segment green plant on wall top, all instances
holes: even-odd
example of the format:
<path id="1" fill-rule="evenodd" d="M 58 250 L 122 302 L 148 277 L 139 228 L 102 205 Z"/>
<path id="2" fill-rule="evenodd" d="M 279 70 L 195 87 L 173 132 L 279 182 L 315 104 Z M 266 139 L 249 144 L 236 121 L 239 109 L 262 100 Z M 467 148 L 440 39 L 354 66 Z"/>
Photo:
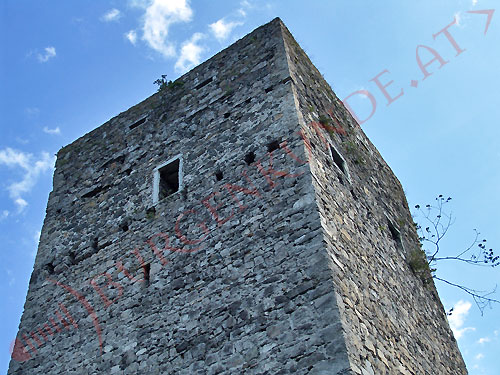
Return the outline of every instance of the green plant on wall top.
<path id="1" fill-rule="evenodd" d="M 168 76 L 162 74 L 161 78 L 158 79 L 152 82 L 158 86 L 158 92 L 163 92 L 167 90 L 168 89 L 173 89 L 182 87 L 185 83 L 178 79 L 174 81 L 169 80 L 167 81 L 166 77 Z"/>
<path id="2" fill-rule="evenodd" d="M 328 115 L 320 115 L 318 121 L 322 128 L 326 130 L 332 137 L 334 133 L 338 133 L 341 137 L 347 135 L 346 131 L 343 128 L 337 120 L 335 118 L 335 125 L 334 122 L 333 112 L 329 112 Z"/>

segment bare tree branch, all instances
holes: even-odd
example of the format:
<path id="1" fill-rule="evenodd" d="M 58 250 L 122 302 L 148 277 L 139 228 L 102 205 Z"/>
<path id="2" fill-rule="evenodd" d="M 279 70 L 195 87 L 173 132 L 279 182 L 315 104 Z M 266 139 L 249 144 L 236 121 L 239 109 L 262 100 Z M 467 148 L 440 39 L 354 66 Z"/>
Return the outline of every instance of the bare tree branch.
<path id="1" fill-rule="evenodd" d="M 423 250 L 425 257 L 428 268 L 427 275 L 430 270 L 430 276 L 435 279 L 458 288 L 472 296 L 482 315 L 485 308 L 489 306 L 493 303 L 500 303 L 497 299 L 487 297 L 496 292 L 496 287 L 491 291 L 487 292 L 474 289 L 440 278 L 435 275 L 435 267 L 437 262 L 442 261 L 456 261 L 476 266 L 485 267 L 495 267 L 500 265 L 500 257 L 494 253 L 493 249 L 487 249 L 485 244 L 487 239 L 480 240 L 480 232 L 474 229 L 475 235 L 473 240 L 469 246 L 456 255 L 447 255 L 439 256 L 441 249 L 440 242 L 447 233 L 449 229 L 454 222 L 454 218 L 451 212 L 446 213 L 446 205 L 452 200 L 450 198 L 445 199 L 441 194 L 435 199 L 437 203 L 434 205 L 427 204 L 423 210 L 419 205 L 414 206 L 422 216 L 426 226 L 416 224 L 417 231 L 422 247 L 426 245 L 432 248 Z M 418 257 L 413 259 L 413 264 L 425 283 L 431 279 L 423 275 L 427 272 L 422 272 L 423 269 Z"/>
<path id="2" fill-rule="evenodd" d="M 492 298 L 486 297 L 496 292 L 496 287 L 491 291 L 486 293 L 485 291 L 480 291 L 463 286 L 435 276 L 433 278 L 440 281 L 452 286 L 456 287 L 462 290 L 468 294 L 471 295 L 475 302 L 481 313 L 482 316 L 486 307 L 490 307 L 491 309 L 493 303 L 500 303 L 500 301 Z"/>

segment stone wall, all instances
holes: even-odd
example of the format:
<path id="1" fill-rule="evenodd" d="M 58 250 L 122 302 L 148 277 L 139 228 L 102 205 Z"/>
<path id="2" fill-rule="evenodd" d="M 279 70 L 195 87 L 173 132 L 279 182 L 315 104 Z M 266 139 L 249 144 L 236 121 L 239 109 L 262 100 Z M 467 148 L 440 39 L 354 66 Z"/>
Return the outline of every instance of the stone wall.
<path id="1" fill-rule="evenodd" d="M 420 250 L 418 238 L 401 185 L 381 156 L 285 27 L 282 24 L 284 37 L 300 122 L 305 136 L 309 141 L 307 149 L 311 156 L 311 170 L 328 254 L 333 272 L 333 279 L 352 370 L 357 374 L 454 374 L 467 374 L 466 369 L 432 280 L 414 274 L 409 264 L 411 253 Z M 337 165 L 332 155 L 330 144 L 340 154 L 345 165 Z"/>
<path id="2" fill-rule="evenodd" d="M 43 229 L 16 345 L 8 374 L 371 374 L 462 374 L 466 371 L 432 283 L 425 287 L 406 262 L 410 251 L 419 245 L 400 183 L 280 21 L 276 18 L 205 62 L 163 90 L 121 114 L 59 151 Z M 174 158 L 180 158 L 179 191 L 158 200 L 158 168 Z M 325 118 L 330 110 L 335 131 L 330 134 L 313 121 Z"/>
<path id="3" fill-rule="evenodd" d="M 124 112 L 88 134 L 60 150 L 40 242 L 14 356 L 8 374 L 285 374 L 338 374 L 350 368 L 324 244 L 319 213 L 303 143 L 297 131 L 299 123 L 282 35 L 281 21 L 276 20 L 257 30 L 177 80 L 175 84 Z M 182 185 L 179 191 L 153 204 L 154 174 L 157 167 L 182 154 Z"/>

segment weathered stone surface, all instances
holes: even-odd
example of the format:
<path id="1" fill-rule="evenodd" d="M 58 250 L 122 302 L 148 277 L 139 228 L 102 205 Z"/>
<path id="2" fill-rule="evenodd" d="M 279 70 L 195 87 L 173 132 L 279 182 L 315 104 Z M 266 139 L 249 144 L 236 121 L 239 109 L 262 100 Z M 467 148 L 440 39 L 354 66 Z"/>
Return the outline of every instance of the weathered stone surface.
<path id="1" fill-rule="evenodd" d="M 425 286 L 412 273 L 405 259 L 418 242 L 402 189 L 392 172 L 278 18 L 255 31 L 180 78 L 176 85 L 143 101 L 59 151 L 41 239 L 9 374 L 358 374 L 463 374 L 467 373 L 433 285 Z M 181 154 L 180 190 L 159 200 L 158 167 Z M 404 248 L 399 248 L 387 229 L 388 219 L 399 227 Z M 331 134 L 314 121 L 329 114 L 335 130 Z"/>

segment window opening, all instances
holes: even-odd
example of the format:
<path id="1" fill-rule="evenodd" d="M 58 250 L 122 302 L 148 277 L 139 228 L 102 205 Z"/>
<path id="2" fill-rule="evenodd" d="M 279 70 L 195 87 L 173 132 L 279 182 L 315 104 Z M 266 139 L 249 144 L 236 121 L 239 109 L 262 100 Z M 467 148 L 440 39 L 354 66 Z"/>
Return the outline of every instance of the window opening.
<path id="1" fill-rule="evenodd" d="M 347 165 L 344 159 L 334 146 L 330 145 L 330 149 L 333 160 L 337 166 L 348 178 L 349 180 L 349 174 L 348 170 Z"/>
<path id="2" fill-rule="evenodd" d="M 388 219 L 388 227 L 391 234 L 391 236 L 393 240 L 396 244 L 396 248 L 400 250 L 404 250 L 401 234 L 400 232 L 391 221 L 391 220 Z"/>
<path id="3" fill-rule="evenodd" d="M 144 263 L 143 269 L 144 275 L 144 279 L 146 286 L 148 286 L 150 282 L 150 270 L 151 268 L 149 263 L 145 264 Z"/>
<path id="4" fill-rule="evenodd" d="M 179 161 L 178 159 L 164 167 L 159 170 L 159 198 L 162 199 L 178 191 L 179 189 Z"/>
<path id="5" fill-rule="evenodd" d="M 172 159 L 156 168 L 154 174 L 153 199 L 153 203 L 155 204 L 159 201 L 181 190 L 182 176 L 182 160 L 180 154 Z"/>

